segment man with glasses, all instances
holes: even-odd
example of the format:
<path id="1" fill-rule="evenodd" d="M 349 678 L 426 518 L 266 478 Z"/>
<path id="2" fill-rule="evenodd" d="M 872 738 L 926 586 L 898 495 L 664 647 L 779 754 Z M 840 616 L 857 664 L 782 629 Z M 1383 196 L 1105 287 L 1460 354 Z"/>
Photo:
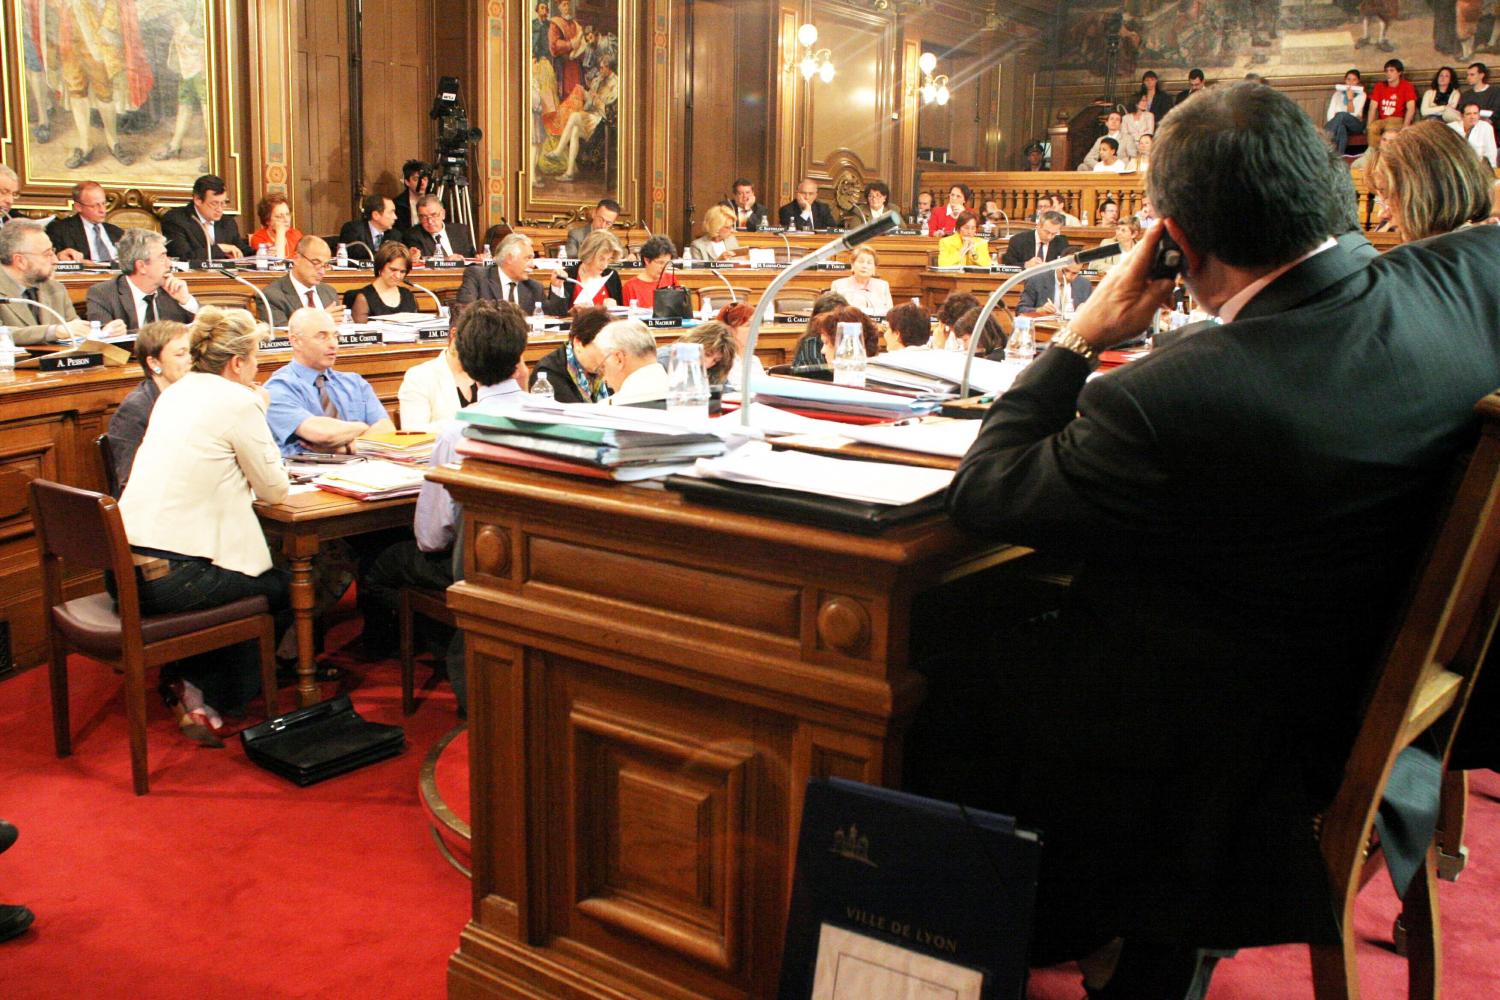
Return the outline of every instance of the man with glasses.
<path id="1" fill-rule="evenodd" d="M 458 312 L 478 300 L 506 301 L 513 303 L 527 316 L 531 316 L 539 302 L 547 315 L 562 316 L 568 313 L 567 299 L 548 290 L 532 277 L 535 254 L 530 238 L 521 233 L 510 233 L 501 243 L 495 261 L 488 265 L 472 265 L 465 269 L 456 302 Z"/>
<path id="2" fill-rule="evenodd" d="M 130 229 L 119 239 L 118 258 L 121 274 L 112 281 L 101 281 L 89 289 L 86 304 L 87 318 L 107 323 L 121 322 L 124 330 L 136 330 L 159 319 L 185 323 L 193 322 L 199 307 L 185 280 L 171 273 L 171 261 L 166 251 L 166 240 L 159 234 L 140 229 Z"/>
<path id="3" fill-rule="evenodd" d="M 9 301 L 0 301 L 0 324 L 11 328 L 13 342 L 18 345 L 31 345 L 85 337 L 89 331 L 89 324 L 78 318 L 67 291 L 62 284 L 53 278 L 57 257 L 42 225 L 29 220 L 17 219 L 0 227 L 0 296 Z M 65 323 L 58 323 L 53 311 L 65 318 Z"/>
<path id="4" fill-rule="evenodd" d="M 325 311 L 335 324 L 343 320 L 343 305 L 336 291 L 322 280 L 332 256 L 326 242 L 317 236 L 305 236 L 298 243 L 287 274 L 268 285 L 264 292 L 272 312 L 272 324 L 277 327 L 286 326 L 291 315 L 300 309 L 309 307 Z"/>
<path id="5" fill-rule="evenodd" d="M 116 249 L 123 234 L 123 229 L 106 222 L 107 200 L 103 187 L 95 181 L 84 181 L 74 187 L 71 194 L 75 214 L 69 217 L 56 219 L 47 226 L 47 235 L 56 249 L 60 260 L 76 261 L 87 260 L 103 264 L 116 260 Z"/>
<path id="6" fill-rule="evenodd" d="M 203 260 L 209 258 L 238 258 L 249 253 L 248 244 L 241 237 L 234 217 L 226 214 L 229 199 L 225 182 L 215 175 L 202 175 L 194 182 L 191 204 L 171 209 L 164 214 L 162 220 L 162 235 L 167 238 L 169 254 L 180 260 Z"/>
<path id="7" fill-rule="evenodd" d="M 446 224 L 444 207 L 436 195 L 424 195 L 418 202 L 417 208 L 419 224 L 408 231 L 406 242 L 415 255 L 425 258 L 440 257 L 450 259 L 460 259 L 474 256 L 475 247 L 468 227 L 460 223 Z"/>
<path id="8" fill-rule="evenodd" d="M 834 228 L 832 212 L 828 205 L 817 200 L 818 188 L 817 182 L 810 178 L 803 178 L 797 185 L 794 200 L 779 208 L 778 221 L 782 228 L 801 230 L 825 230 Z"/>
<path id="9" fill-rule="evenodd" d="M 292 360 L 264 383 L 271 400 L 266 417 L 273 437 L 284 456 L 303 451 L 351 453 L 353 440 L 367 433 L 390 433 L 396 428 L 369 383 L 358 374 L 334 370 L 339 346 L 335 325 L 325 309 L 306 307 L 294 311 L 288 323 Z"/>

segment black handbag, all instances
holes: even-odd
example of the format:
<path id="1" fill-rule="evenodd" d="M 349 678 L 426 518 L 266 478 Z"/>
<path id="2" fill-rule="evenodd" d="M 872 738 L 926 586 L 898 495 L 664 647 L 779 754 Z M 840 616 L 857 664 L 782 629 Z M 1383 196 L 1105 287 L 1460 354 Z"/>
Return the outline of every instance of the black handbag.
<path id="1" fill-rule="evenodd" d="M 657 318 L 666 318 L 685 319 L 690 317 L 692 312 L 689 289 L 679 286 L 657 287 L 654 293 L 653 306 L 653 316 Z"/>
<path id="2" fill-rule="evenodd" d="M 346 695 L 284 715 L 243 731 L 241 737 L 243 748 L 251 761 L 302 786 L 307 786 L 399 754 L 405 745 L 404 730 L 399 726 L 369 722 L 354 711 L 350 697 Z"/>

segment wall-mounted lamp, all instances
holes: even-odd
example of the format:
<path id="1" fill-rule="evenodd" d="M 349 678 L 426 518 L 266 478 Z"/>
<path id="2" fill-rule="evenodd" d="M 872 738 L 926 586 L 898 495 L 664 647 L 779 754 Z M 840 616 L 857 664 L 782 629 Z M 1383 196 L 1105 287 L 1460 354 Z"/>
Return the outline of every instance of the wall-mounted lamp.
<path id="1" fill-rule="evenodd" d="M 923 52 L 919 59 L 919 67 L 924 76 L 920 92 L 923 103 L 945 105 L 950 101 L 949 79 L 947 75 L 934 76 L 933 72 L 937 64 L 937 57 L 931 52 Z"/>
<path id="2" fill-rule="evenodd" d="M 835 69 L 831 59 L 831 52 L 828 48 L 814 49 L 818 39 L 818 31 L 815 25 L 806 22 L 798 28 L 798 40 L 802 47 L 802 57 L 798 65 L 801 74 L 805 80 L 810 80 L 816 75 L 823 83 L 830 83 L 835 75 Z"/>

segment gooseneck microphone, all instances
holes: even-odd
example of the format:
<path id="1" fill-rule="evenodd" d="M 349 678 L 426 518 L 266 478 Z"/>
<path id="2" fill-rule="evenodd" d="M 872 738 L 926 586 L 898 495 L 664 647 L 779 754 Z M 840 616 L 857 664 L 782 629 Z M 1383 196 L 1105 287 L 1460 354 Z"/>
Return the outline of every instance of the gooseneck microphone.
<path id="1" fill-rule="evenodd" d="M 269 327 L 276 328 L 275 318 L 268 299 L 261 288 L 231 269 L 221 272 L 233 280 L 250 288 L 260 299 L 265 309 L 264 321 Z"/>
<path id="2" fill-rule="evenodd" d="M 46 312 L 56 318 L 59 324 L 59 336 L 65 331 L 70 321 L 54 308 L 38 301 L 21 296 L 2 296 L 0 302 L 28 305 Z"/>
<path id="3" fill-rule="evenodd" d="M 744 353 L 745 359 L 753 358 L 760 328 L 767 310 L 773 305 L 777 294 L 796 274 L 838 253 L 850 250 L 874 238 L 896 229 L 900 223 L 895 211 L 890 211 L 812 251 L 791 264 L 773 280 L 762 295 L 750 321 Z M 741 391 L 741 424 L 749 428 L 751 404 L 753 397 L 751 389 L 751 367 L 746 360 Z"/>

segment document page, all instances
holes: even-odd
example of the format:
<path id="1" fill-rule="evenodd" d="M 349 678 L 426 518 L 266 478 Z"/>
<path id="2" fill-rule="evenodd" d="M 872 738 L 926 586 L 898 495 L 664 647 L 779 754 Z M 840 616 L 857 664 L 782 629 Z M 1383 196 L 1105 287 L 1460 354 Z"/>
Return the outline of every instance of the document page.
<path id="1" fill-rule="evenodd" d="M 980 1000 L 983 981 L 982 973 L 825 923 L 821 928 L 817 962 L 811 1000 Z"/>

